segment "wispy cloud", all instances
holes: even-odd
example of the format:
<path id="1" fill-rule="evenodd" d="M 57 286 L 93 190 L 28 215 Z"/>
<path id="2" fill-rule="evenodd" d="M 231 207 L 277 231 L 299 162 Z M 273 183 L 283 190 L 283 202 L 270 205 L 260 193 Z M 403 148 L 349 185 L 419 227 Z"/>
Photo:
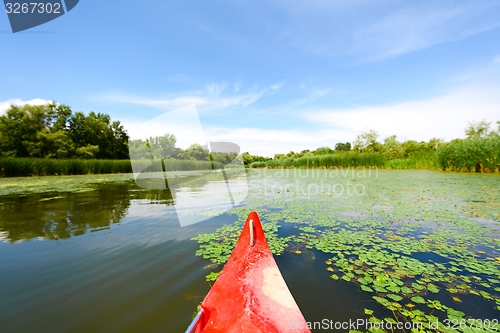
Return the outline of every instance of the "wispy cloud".
<path id="1" fill-rule="evenodd" d="M 223 91 L 227 88 L 227 84 L 225 83 L 220 84 L 214 83 L 210 83 L 206 85 L 206 92 L 208 96 L 215 98 L 219 97 Z"/>
<path id="2" fill-rule="evenodd" d="M 496 64 L 500 64 L 500 55 L 496 57 L 493 59 L 493 62 Z"/>
<path id="3" fill-rule="evenodd" d="M 10 107 L 11 105 L 22 106 L 27 104 L 34 105 L 42 105 L 50 103 L 53 101 L 37 98 L 33 99 L 24 101 L 21 99 L 12 99 L 0 102 L 0 114 L 4 114 Z"/>
<path id="4" fill-rule="evenodd" d="M 194 104 L 201 111 L 206 111 L 237 106 L 242 107 L 246 107 L 256 102 L 264 96 L 273 94 L 280 88 L 276 86 L 271 86 L 267 88 L 247 90 L 244 94 L 240 89 L 232 93 L 226 90 L 228 84 L 221 84 L 211 83 L 206 85 L 204 89 L 200 91 L 190 92 L 180 92 L 161 97 L 146 97 L 124 93 L 111 92 L 102 94 L 95 97 L 96 99 L 110 102 L 139 105 L 161 108 L 161 109 L 170 110 Z"/>
<path id="5" fill-rule="evenodd" d="M 492 3 L 480 2 L 454 4 L 450 3 L 431 3 L 411 4 L 388 15 L 369 26 L 365 26 L 354 35 L 355 41 L 353 50 L 360 53 L 371 53 L 365 60 L 371 61 L 395 56 L 430 47 L 434 45 L 452 41 L 462 39 L 481 32 L 499 27 L 500 23 L 498 20 L 492 20 L 489 16 L 480 15 L 491 9 Z"/>
<path id="6" fill-rule="evenodd" d="M 321 88 L 314 88 L 306 90 L 306 96 L 297 99 L 292 102 L 297 106 L 309 105 L 314 103 L 327 97 L 331 97 L 340 94 L 340 91 L 332 87 L 325 87 Z M 306 89 L 305 87 L 300 89 Z"/>
<path id="7" fill-rule="evenodd" d="M 238 82 L 234 84 L 234 93 L 236 93 L 241 89 L 242 85 L 240 82 Z"/>
<path id="8" fill-rule="evenodd" d="M 270 12 L 276 15 L 279 9 L 280 20 L 276 20 L 276 16 L 267 17 L 265 11 L 254 14 L 269 31 L 275 40 L 286 43 L 291 47 L 300 49 L 305 52 L 328 57 L 345 57 L 350 62 L 369 62 L 397 56 L 431 47 L 440 44 L 463 39 L 476 34 L 500 27 L 498 15 L 492 14 L 499 11 L 500 3 L 480 0 L 460 2 L 445 0 L 438 2 L 404 2 L 382 1 L 375 2 L 363 1 L 350 1 L 343 3 L 336 1 L 320 1 L 306 2 L 274 1 L 269 4 Z"/>
<path id="9" fill-rule="evenodd" d="M 292 129 L 288 130 L 284 129 L 241 128 L 226 128 L 210 127 L 205 129 L 206 136 L 209 141 L 223 141 L 237 143 L 240 147 L 242 152 L 248 151 L 253 154 L 272 157 L 277 153 L 287 153 L 291 151 L 301 151 L 307 149 L 313 150 L 319 147 L 326 146 L 332 147 L 338 142 L 342 141 L 344 137 L 347 137 L 349 133 L 341 131 L 333 131 L 329 129 L 316 129 L 304 130 Z"/>
<path id="10" fill-rule="evenodd" d="M 339 109 L 330 109 L 316 110 L 301 113 L 304 119 L 323 128 L 330 128 L 348 134 L 343 140 L 351 141 L 359 134 L 370 129 L 376 130 L 384 137 L 395 134 L 402 140 L 422 140 L 426 141 L 434 137 L 438 137 L 448 140 L 464 136 L 464 129 L 469 121 L 478 121 L 484 119 L 488 121 L 495 121 L 500 120 L 500 97 L 498 93 L 500 86 L 487 86 L 489 87 L 480 86 L 463 88 L 441 96 L 424 100 L 406 102 L 397 104 Z"/>

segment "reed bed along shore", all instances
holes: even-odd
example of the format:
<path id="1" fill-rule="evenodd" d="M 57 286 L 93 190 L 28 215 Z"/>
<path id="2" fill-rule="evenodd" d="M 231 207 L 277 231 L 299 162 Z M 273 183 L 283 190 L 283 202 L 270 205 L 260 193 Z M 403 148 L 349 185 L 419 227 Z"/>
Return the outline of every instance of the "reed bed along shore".
<path id="1" fill-rule="evenodd" d="M 362 153 L 351 151 L 326 155 L 312 156 L 306 156 L 299 158 L 289 158 L 272 160 L 265 162 L 256 162 L 251 165 L 252 168 L 323 168 L 327 169 L 336 168 L 347 168 L 372 167 L 394 169 L 429 169 L 436 168 L 436 161 L 435 154 L 421 154 L 418 156 L 411 156 L 407 158 L 387 160 L 382 153 Z"/>
<path id="2" fill-rule="evenodd" d="M 0 177 L 15 177 L 38 176 L 65 175 L 103 174 L 120 173 L 129 173 L 133 172 L 131 160 L 114 160 L 92 159 L 60 159 L 38 158 L 0 158 Z M 222 167 L 222 163 L 207 161 L 177 160 L 166 160 L 151 165 L 151 161 L 147 160 L 138 160 L 133 162 L 138 168 L 147 172 L 152 172 L 163 171 L 162 169 L 169 171 L 184 171 L 209 170 Z"/>
<path id="3" fill-rule="evenodd" d="M 438 162 L 443 170 L 447 170 L 471 172 L 495 172 L 500 171 L 500 137 L 496 137 L 461 140 L 453 141 L 443 146 L 438 152 Z"/>
<path id="4" fill-rule="evenodd" d="M 332 154 L 303 156 L 298 158 L 286 158 L 274 159 L 263 162 L 254 162 L 248 166 L 252 168 L 318 168 L 322 169 L 341 168 L 362 168 L 372 167 L 390 169 L 426 169 L 465 172 L 484 172 L 493 173 L 500 172 L 500 137 L 457 140 L 443 144 L 435 151 L 423 151 L 410 154 L 406 158 L 389 159 L 381 152 L 360 152 L 356 151 L 338 152 Z M 4 157 L 0 159 L 0 177 L 46 176 L 51 175 L 72 175 L 122 173 L 128 173 L 133 172 L 131 160 L 76 159 L 20 158 Z M 219 169 L 230 166 L 218 162 L 170 159 L 158 160 L 152 166 L 150 160 L 134 160 L 133 163 L 141 170 L 154 172 L 163 171 L 190 171 Z"/>
<path id="5" fill-rule="evenodd" d="M 387 159 L 382 152 L 362 153 L 354 151 L 314 156 L 305 156 L 298 158 L 289 158 L 275 159 L 264 162 L 255 162 L 251 164 L 251 168 L 322 168 L 326 169 L 335 168 L 346 168 L 373 167 L 389 169 L 424 169 L 465 172 L 486 172 L 491 173 L 500 172 L 500 138 L 492 138 L 488 139 L 473 139 L 459 140 L 445 144 L 436 151 L 418 152 L 403 158 Z"/>

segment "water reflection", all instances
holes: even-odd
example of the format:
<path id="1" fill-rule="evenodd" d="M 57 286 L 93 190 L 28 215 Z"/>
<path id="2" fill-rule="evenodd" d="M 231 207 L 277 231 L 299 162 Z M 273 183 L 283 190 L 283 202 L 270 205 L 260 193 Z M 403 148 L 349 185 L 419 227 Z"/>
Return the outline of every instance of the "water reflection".
<path id="1" fill-rule="evenodd" d="M 83 234 L 89 230 L 96 231 L 109 228 L 113 224 L 119 223 L 126 214 L 130 204 L 130 198 L 127 185 L 117 185 L 113 190 L 108 189 L 81 193 L 57 194 L 34 194 L 26 196 L 4 197 L 0 199 L 0 229 L 2 233 L 2 238 L 10 242 L 16 242 L 21 240 L 42 239 L 52 240 L 65 239 Z"/>
<path id="2" fill-rule="evenodd" d="M 192 171 L 170 172 L 166 173 L 158 172 L 147 172 L 137 175 L 135 179 L 138 186 L 145 189 L 159 189 L 166 188 L 170 190 L 174 198 L 174 206 L 179 224 L 183 227 L 207 220 L 207 216 L 219 215 L 242 203 L 248 193 L 248 189 L 246 175 L 246 171 L 228 164 L 224 169 L 203 171 Z"/>
<path id="3" fill-rule="evenodd" d="M 211 196 L 209 202 L 218 201 L 216 197 L 225 195 L 227 191 L 225 182 L 220 180 L 217 175 L 211 174 L 203 176 L 181 173 L 173 181 L 169 180 L 170 188 L 162 189 L 148 189 L 144 186 L 140 187 L 133 181 L 121 183 L 112 183 L 100 184 L 96 190 L 79 193 L 39 193 L 22 196 L 6 196 L 0 197 L 0 241 L 15 242 L 26 240 L 59 240 L 81 235 L 86 233 L 110 229 L 112 225 L 117 225 L 128 215 L 129 209 L 132 205 L 160 205 L 165 207 L 160 213 L 171 216 L 173 207 L 180 202 L 186 208 L 181 211 L 177 210 L 177 215 L 182 214 L 196 218 L 200 216 L 206 218 L 215 214 L 215 210 L 222 212 L 232 207 L 219 207 L 215 205 L 205 205 L 200 195 L 209 192 Z M 148 218 L 146 210 L 142 218 Z M 195 203 L 188 206 L 186 202 Z M 142 181 L 147 182 L 148 178 Z"/>

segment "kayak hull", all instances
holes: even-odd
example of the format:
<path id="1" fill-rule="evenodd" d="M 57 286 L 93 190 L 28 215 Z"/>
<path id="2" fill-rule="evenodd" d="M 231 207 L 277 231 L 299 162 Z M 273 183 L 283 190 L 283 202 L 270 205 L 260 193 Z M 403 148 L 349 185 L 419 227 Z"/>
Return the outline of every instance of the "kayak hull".
<path id="1" fill-rule="evenodd" d="M 280 272 L 267 243 L 257 213 L 251 212 L 248 217 L 237 244 L 223 270 L 201 305 L 201 314 L 194 331 L 199 333 L 222 332 L 230 333 L 235 332 L 310 332 L 303 317 Z"/>

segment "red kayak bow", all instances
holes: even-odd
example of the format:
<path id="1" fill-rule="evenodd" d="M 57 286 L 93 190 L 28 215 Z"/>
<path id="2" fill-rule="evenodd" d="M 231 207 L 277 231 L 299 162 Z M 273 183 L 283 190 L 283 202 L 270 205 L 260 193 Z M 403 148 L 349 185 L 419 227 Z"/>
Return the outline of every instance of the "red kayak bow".
<path id="1" fill-rule="evenodd" d="M 214 332 L 237 333 L 250 332 L 254 333 L 295 332 L 311 332 L 307 327 L 306 322 L 287 286 L 280 272 L 267 243 L 257 213 L 250 212 L 238 241 L 229 259 L 219 277 L 201 304 L 201 309 L 185 333 L 210 333 Z"/>

